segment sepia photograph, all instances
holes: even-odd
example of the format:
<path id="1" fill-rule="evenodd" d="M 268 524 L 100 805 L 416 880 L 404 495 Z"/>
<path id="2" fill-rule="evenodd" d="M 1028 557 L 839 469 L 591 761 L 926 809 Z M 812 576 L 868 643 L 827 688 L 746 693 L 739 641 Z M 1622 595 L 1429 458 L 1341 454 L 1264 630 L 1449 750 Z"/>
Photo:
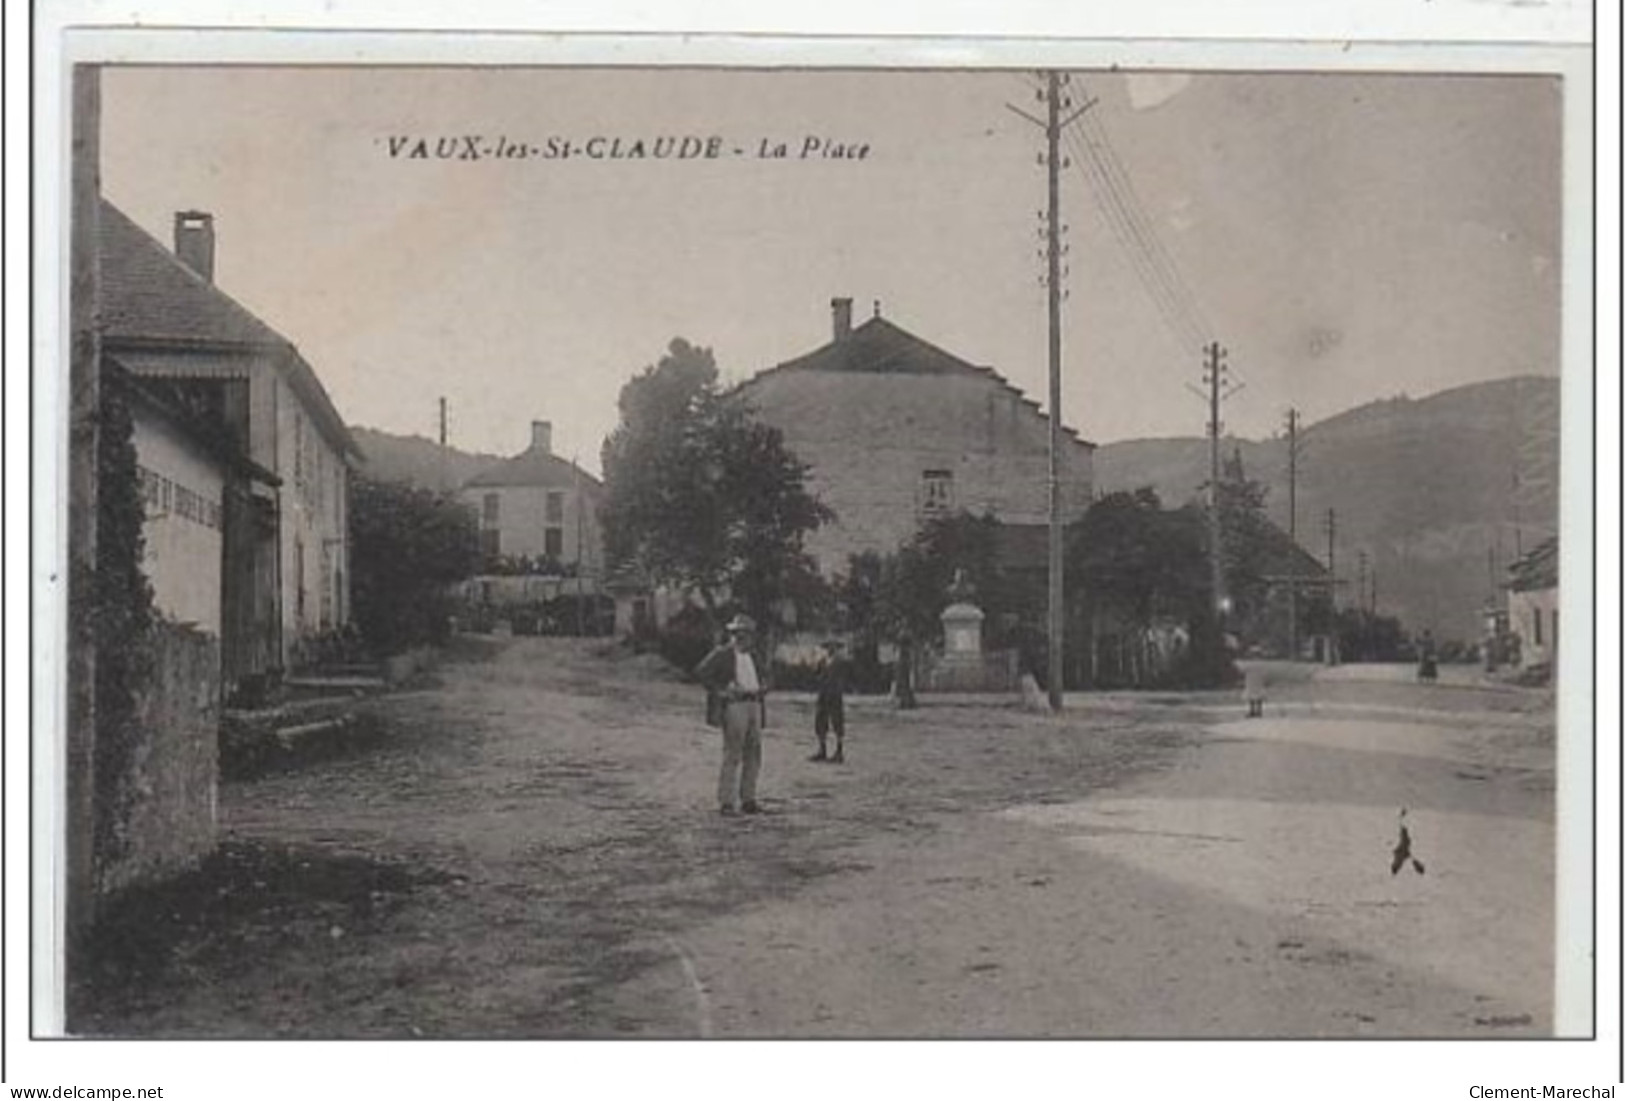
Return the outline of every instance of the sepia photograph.
<path id="1" fill-rule="evenodd" d="M 45 907 L 43 1035 L 116 1040 L 1539 1040 L 1596 1038 L 1590 471 L 1573 463 L 1591 422 L 1590 220 L 1574 66 L 1507 49 L 1485 64 L 1260 51 L 1261 64 L 1119 61 L 1104 51 L 992 51 L 973 63 L 596 62 L 509 51 L 497 62 L 105 57 L 69 66 L 61 217 L 60 518 L 66 556 L 60 730 L 35 733 L 36 753 L 59 764 L 57 860 L 34 870 Z"/>

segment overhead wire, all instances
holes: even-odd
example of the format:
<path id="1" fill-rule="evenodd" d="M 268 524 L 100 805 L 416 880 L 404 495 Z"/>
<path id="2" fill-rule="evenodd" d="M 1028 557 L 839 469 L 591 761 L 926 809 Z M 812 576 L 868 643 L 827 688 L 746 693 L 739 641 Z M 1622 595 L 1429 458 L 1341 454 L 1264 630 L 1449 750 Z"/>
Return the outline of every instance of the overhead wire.
<path id="1" fill-rule="evenodd" d="M 1068 144 L 1080 171 L 1088 183 L 1091 195 L 1135 273 L 1176 343 L 1186 350 L 1200 347 L 1203 342 L 1200 328 L 1182 306 L 1176 293 L 1152 260 L 1141 229 L 1136 226 L 1104 169 L 1090 154 L 1084 143 L 1069 133 Z"/>
<path id="2" fill-rule="evenodd" d="M 1064 134 L 1074 158 L 1088 179 L 1089 188 L 1107 228 L 1117 240 L 1127 261 L 1177 343 L 1192 344 L 1191 328 L 1183 319 L 1178 301 L 1153 266 L 1149 256 L 1117 194 L 1117 190 L 1099 165 L 1078 145 L 1076 137 L 1069 127 Z M 1045 89 L 1027 84 L 1028 89 L 1040 93 Z"/>
<path id="3" fill-rule="evenodd" d="M 1129 174 L 1111 142 L 1109 134 L 1094 112 L 1086 110 L 1069 124 L 1064 133 L 1066 144 L 1109 230 L 1117 240 L 1128 263 L 1178 345 L 1193 350 L 1201 348 L 1210 338 L 1211 328 L 1197 300 L 1148 219 Z M 1031 93 L 1045 90 L 1035 77 L 1016 76 L 1019 84 Z"/>
<path id="4" fill-rule="evenodd" d="M 1199 303 L 1167 250 L 1165 243 L 1150 222 L 1133 184 L 1133 180 L 1117 152 L 1103 119 L 1096 112 L 1086 112 L 1079 122 L 1085 139 L 1094 138 L 1093 149 L 1101 154 L 1099 158 L 1109 180 L 1115 180 L 1131 219 L 1139 224 L 1153 265 L 1158 268 L 1184 312 L 1204 338 L 1211 335 L 1211 330 Z"/>

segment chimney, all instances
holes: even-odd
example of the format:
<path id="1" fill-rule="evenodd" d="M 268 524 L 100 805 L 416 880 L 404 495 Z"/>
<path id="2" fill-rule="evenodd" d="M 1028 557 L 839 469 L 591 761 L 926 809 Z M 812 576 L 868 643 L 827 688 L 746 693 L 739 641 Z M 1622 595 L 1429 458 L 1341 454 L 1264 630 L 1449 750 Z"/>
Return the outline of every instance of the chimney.
<path id="1" fill-rule="evenodd" d="M 838 342 L 846 339 L 852 331 L 852 310 L 853 300 L 848 297 L 838 297 L 831 300 L 834 340 Z"/>
<path id="2" fill-rule="evenodd" d="M 174 251 L 179 260 L 208 282 L 213 282 L 214 260 L 214 236 L 213 217 L 209 213 L 194 210 L 178 212 L 174 215 Z"/>
<path id="3" fill-rule="evenodd" d="M 551 454 L 551 431 L 552 427 L 550 421 L 537 420 L 531 422 L 531 449 L 546 454 Z"/>

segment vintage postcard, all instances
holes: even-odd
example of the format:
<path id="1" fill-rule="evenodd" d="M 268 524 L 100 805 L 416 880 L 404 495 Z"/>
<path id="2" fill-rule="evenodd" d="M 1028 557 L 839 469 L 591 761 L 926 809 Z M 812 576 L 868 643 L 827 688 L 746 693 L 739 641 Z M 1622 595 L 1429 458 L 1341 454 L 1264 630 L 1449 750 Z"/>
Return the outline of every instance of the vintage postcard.
<path id="1" fill-rule="evenodd" d="M 34 751 L 62 768 L 37 909 L 36 1031 L 76 1037 L 227 1040 L 914 1039 L 1492 1041 L 1595 1037 L 1591 602 L 1590 75 L 1581 49 L 976 42 L 952 61 L 929 46 L 595 41 L 373 43 L 355 56 L 119 40 L 72 55 L 59 216 L 58 435 L 67 587 L 60 706 Z"/>

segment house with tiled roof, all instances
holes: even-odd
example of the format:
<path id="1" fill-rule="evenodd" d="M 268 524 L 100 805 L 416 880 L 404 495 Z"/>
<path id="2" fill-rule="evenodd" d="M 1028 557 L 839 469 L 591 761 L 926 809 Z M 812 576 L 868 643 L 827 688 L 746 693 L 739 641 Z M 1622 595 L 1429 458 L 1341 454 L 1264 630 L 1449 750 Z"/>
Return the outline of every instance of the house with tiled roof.
<path id="1" fill-rule="evenodd" d="M 350 472 L 364 457 L 319 379 L 292 342 L 214 284 L 215 229 L 211 215 L 193 211 L 175 214 L 173 252 L 105 200 L 99 223 L 100 307 L 103 359 L 138 382 L 149 409 L 168 408 L 167 422 L 204 426 L 215 447 L 239 456 L 216 487 L 183 487 L 187 511 L 218 523 L 223 548 L 219 582 L 222 677 L 226 690 L 273 678 L 298 663 L 318 638 L 350 622 L 348 498 Z M 158 504 L 149 499 L 149 525 L 190 519 L 162 511 L 164 473 L 148 470 L 143 483 L 156 488 Z"/>
<path id="2" fill-rule="evenodd" d="M 850 298 L 832 300 L 832 339 L 810 352 L 763 371 L 741 384 L 736 391 L 758 418 L 780 430 L 789 449 L 810 466 L 807 487 L 836 512 L 836 519 L 808 535 L 805 545 L 825 575 L 843 572 L 852 553 L 895 551 L 930 517 L 963 511 L 1019 526 L 1048 523 L 1049 418 L 1039 405 L 990 367 L 974 364 L 927 341 L 878 314 L 854 327 Z M 1081 518 L 1093 498 L 1093 444 L 1064 427 L 1059 461 L 1062 518 L 1068 524 Z"/>
<path id="3" fill-rule="evenodd" d="M 540 420 L 531 423 L 531 444 L 524 451 L 473 476 L 459 491 L 460 498 L 477 513 L 483 549 L 488 562 L 522 563 L 529 572 L 552 572 L 592 578 L 600 576 L 603 552 L 599 513 L 604 489 L 601 482 L 574 462 L 552 453 L 552 422 Z"/>

